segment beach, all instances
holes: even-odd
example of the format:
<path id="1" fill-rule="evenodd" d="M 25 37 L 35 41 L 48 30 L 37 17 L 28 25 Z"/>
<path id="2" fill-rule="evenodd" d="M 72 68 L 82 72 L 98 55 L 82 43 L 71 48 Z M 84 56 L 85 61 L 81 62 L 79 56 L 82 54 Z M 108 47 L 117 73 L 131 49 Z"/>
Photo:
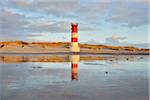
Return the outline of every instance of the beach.
<path id="1" fill-rule="evenodd" d="M 114 55 L 80 55 L 82 56 L 76 55 L 39 55 L 33 54 L 35 55 L 6 55 L 0 56 L 0 66 L 1 76 L 0 74 L 1 80 L 0 79 L 1 87 L 1 91 L 0 96 L 2 100 L 148 100 L 149 96 L 148 89 L 149 82 L 148 75 L 148 60 L 149 56 L 129 55 L 120 56 Z M 72 63 L 78 60 L 78 67 L 76 70 L 72 70 Z M 75 74 L 75 78 L 71 77 Z M 69 58 L 73 58 L 72 60 Z"/>
<path id="2" fill-rule="evenodd" d="M 68 42 L 35 42 L 31 43 L 20 41 L 12 41 L 8 42 L 0 42 L 0 54 L 32 54 L 69 54 L 71 53 L 70 48 L 70 43 Z M 130 46 L 117 46 L 99 45 L 83 44 L 79 44 L 81 50 L 80 50 L 79 54 L 108 54 L 114 55 L 112 54 L 133 55 L 149 55 L 150 50 L 148 49 L 139 48 Z"/>

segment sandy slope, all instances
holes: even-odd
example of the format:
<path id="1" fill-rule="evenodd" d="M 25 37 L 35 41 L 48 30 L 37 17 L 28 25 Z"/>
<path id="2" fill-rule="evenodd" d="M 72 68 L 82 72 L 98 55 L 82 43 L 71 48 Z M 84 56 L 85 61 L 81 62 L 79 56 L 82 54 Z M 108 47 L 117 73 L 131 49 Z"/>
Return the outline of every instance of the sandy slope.
<path id="1" fill-rule="evenodd" d="M 0 54 L 9 53 L 68 53 L 70 52 L 69 45 L 70 47 L 70 43 L 58 42 L 54 42 L 50 43 L 46 42 L 39 42 L 29 43 L 20 41 L 17 41 L 13 42 L 0 42 Z M 80 44 L 81 52 L 82 53 L 93 53 L 110 54 L 149 54 L 150 49 L 142 49 L 134 47 L 129 47 L 113 46 L 97 45 L 84 44 Z"/>

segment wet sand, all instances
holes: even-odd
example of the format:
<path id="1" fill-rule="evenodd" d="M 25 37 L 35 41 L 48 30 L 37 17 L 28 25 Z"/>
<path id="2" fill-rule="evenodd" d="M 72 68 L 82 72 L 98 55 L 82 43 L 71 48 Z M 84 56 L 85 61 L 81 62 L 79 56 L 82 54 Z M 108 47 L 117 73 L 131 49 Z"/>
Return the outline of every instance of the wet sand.
<path id="1" fill-rule="evenodd" d="M 21 55 L 23 56 L 6 56 L 2 55 L 4 56 L 0 56 L 0 70 L 1 74 L 0 77 L 1 89 L 0 94 L 1 100 L 149 100 L 149 85 L 148 70 L 148 66 L 149 56 L 102 56 L 84 55 L 80 56 L 80 62 L 78 62 L 78 75 L 76 80 L 73 80 L 72 77 L 71 66 L 72 62 L 70 62 L 70 57 L 66 55 L 62 55 L 58 56 L 59 55 L 39 56 L 33 55 L 27 56 Z"/>
<path id="2" fill-rule="evenodd" d="M 3 63 L 16 63 L 31 62 L 70 62 L 70 61 L 69 57 L 73 55 L 37 55 L 33 54 L 27 55 L 17 55 L 11 54 L 13 55 L 0 55 L 0 62 Z M 130 60 L 130 61 L 139 60 L 147 56 L 133 55 L 135 56 L 131 55 L 132 56 L 126 55 L 120 55 L 122 56 L 118 55 L 91 55 L 87 54 L 89 55 L 80 55 L 80 61 L 91 61 L 106 60 L 112 61 L 116 60 L 119 61 L 119 60 L 123 61 Z"/>

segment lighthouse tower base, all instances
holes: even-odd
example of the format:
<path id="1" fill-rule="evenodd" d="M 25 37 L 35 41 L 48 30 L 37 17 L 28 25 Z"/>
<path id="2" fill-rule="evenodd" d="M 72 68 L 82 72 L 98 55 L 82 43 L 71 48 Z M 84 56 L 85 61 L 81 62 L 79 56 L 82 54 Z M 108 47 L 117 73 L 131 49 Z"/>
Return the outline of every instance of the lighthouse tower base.
<path id="1" fill-rule="evenodd" d="M 71 52 L 80 52 L 80 48 L 78 44 L 79 43 L 71 43 L 71 47 L 70 48 Z"/>

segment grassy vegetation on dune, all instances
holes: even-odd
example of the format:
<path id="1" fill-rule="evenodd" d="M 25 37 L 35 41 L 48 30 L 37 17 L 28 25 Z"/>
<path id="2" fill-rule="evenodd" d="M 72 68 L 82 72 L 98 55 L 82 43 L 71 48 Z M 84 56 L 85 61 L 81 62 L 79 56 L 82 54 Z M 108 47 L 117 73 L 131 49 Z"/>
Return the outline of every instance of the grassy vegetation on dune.
<path id="1" fill-rule="evenodd" d="M 40 47 L 44 48 L 48 47 L 55 48 L 69 48 L 70 46 L 70 42 L 33 42 L 29 43 L 31 42 L 17 41 L 6 41 L 4 42 L 0 42 L 0 48 L 4 48 L 11 45 L 11 46 L 18 47 L 22 47 L 32 45 L 32 47 Z M 144 51 L 149 52 L 150 50 L 150 49 L 143 49 L 131 46 L 117 46 L 105 45 L 101 45 L 85 44 L 79 44 L 80 48 L 83 49 L 98 50 L 106 50 L 104 49 L 117 51 L 121 50 L 128 51 Z"/>

